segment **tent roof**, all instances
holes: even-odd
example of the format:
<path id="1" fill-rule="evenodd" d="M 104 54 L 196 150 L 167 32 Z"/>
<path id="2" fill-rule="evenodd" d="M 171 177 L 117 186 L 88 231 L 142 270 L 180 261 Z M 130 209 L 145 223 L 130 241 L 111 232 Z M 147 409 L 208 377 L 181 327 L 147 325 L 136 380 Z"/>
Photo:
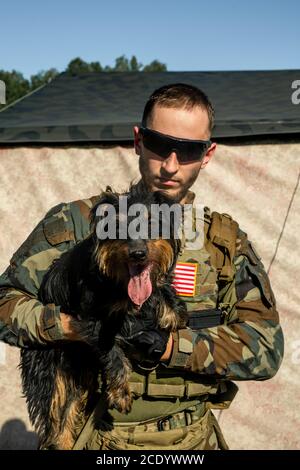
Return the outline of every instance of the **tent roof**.
<path id="1" fill-rule="evenodd" d="M 0 144 L 96 142 L 132 141 L 132 126 L 140 122 L 144 104 L 154 89 L 168 83 L 183 82 L 198 86 L 209 96 L 216 110 L 216 124 L 213 136 L 217 138 L 300 133 L 300 105 L 292 104 L 291 97 L 293 92 L 292 81 L 300 79 L 300 70 L 280 71 L 192 72 L 167 72 L 157 73 L 135 72 L 89 73 L 72 76 L 62 73 L 50 83 L 5 109 L 0 114 Z"/>

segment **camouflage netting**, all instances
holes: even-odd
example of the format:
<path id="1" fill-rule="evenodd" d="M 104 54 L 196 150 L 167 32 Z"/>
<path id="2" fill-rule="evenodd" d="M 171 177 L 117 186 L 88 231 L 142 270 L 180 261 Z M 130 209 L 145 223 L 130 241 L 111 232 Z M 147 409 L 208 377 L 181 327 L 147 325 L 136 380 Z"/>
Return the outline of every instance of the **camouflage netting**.
<path id="1" fill-rule="evenodd" d="M 270 276 L 282 322 L 286 342 L 284 362 L 276 377 L 270 381 L 239 383 L 240 392 L 229 410 L 222 413 L 219 419 L 231 449 L 300 449 L 298 434 L 300 419 L 298 403 L 300 399 L 300 322 L 298 312 L 300 301 L 300 256 L 299 243 L 300 221 L 300 190 L 295 191 L 299 175 L 300 163 L 300 145 L 295 143 L 256 144 L 251 145 L 219 146 L 217 154 L 194 186 L 198 200 L 216 210 L 231 213 L 255 244 L 268 269 L 280 237 L 280 242 L 276 257 L 271 266 Z M 60 202 L 83 198 L 96 194 L 108 184 L 118 189 L 126 189 L 129 183 L 139 175 L 136 157 L 132 149 L 117 147 L 109 149 L 89 148 L 22 148 L 0 149 L 0 214 L 1 226 L 0 249 L 0 272 L 5 269 L 12 254 L 50 207 Z M 19 350 L 0 344 L 0 399 L 1 403 L 0 420 L 0 448 L 33 448 L 36 442 L 29 424 L 25 402 L 21 395 L 19 372 L 17 368 L 19 357 Z M 288 213 L 283 234 L 282 229 Z"/>

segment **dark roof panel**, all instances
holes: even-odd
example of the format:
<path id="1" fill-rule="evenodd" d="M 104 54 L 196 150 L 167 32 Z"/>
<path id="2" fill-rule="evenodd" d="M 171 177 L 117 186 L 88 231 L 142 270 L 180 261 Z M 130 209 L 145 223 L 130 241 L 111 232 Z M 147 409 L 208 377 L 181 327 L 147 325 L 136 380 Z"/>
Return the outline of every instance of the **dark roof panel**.
<path id="1" fill-rule="evenodd" d="M 60 75 L 50 83 L 4 110 L 0 114 L 0 143 L 47 143 L 127 141 L 132 140 L 132 126 L 140 122 L 144 104 L 154 89 L 169 83 L 183 82 L 198 86 L 208 95 L 216 110 L 216 124 L 213 135 L 217 138 L 300 133 L 300 105 L 293 104 L 291 98 L 293 91 L 292 82 L 300 79 L 300 70 L 284 71 L 203 72 L 121 73 L 89 73 L 76 76 L 70 76 L 64 73 Z"/>

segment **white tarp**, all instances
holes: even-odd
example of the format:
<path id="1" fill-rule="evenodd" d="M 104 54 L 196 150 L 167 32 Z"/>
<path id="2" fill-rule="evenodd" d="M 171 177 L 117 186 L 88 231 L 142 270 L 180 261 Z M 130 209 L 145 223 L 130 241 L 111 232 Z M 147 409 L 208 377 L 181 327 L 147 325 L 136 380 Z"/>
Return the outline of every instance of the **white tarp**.
<path id="1" fill-rule="evenodd" d="M 218 417 L 231 449 L 300 449 L 298 434 L 300 427 L 300 413 L 298 404 L 300 399 L 300 320 L 298 312 L 300 303 L 300 257 L 299 244 L 300 222 L 300 190 L 297 186 L 300 167 L 300 144 L 256 144 L 252 145 L 234 146 L 220 145 L 214 158 L 200 175 L 194 187 L 198 200 L 215 210 L 231 214 L 254 243 L 268 268 L 279 240 L 278 252 L 270 270 L 271 283 L 275 294 L 285 335 L 285 356 L 283 364 L 277 376 L 269 381 L 239 383 L 240 392 L 229 410 L 224 412 Z M 119 190 L 126 189 L 131 181 L 139 177 L 137 159 L 133 150 L 117 147 L 110 149 L 90 148 L 22 148 L 0 149 L 0 217 L 1 225 L 0 248 L 0 272 L 5 269 L 12 254 L 50 207 L 60 202 L 84 198 L 97 194 L 108 184 Z M 30 430 L 24 399 L 21 396 L 19 372 L 17 368 L 19 353 L 17 349 L 1 345 L 0 354 L 0 428 L 7 433 L 11 420 L 21 419 Z M 26 433 L 21 447 L 26 448 Z M 0 448 L 6 448 L 2 441 L 0 432 Z"/>

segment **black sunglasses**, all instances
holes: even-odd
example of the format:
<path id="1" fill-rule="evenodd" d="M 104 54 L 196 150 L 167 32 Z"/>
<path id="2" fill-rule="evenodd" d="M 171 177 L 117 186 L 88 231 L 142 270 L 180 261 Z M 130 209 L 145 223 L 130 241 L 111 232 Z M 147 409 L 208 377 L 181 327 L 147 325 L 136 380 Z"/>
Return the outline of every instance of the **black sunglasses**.
<path id="1" fill-rule="evenodd" d="M 165 134 L 144 127 L 140 127 L 139 130 L 143 138 L 144 145 L 147 149 L 163 158 L 167 158 L 174 150 L 180 163 L 183 163 L 195 161 L 200 161 L 204 156 L 211 144 L 211 140 L 195 140 L 175 138 Z"/>

